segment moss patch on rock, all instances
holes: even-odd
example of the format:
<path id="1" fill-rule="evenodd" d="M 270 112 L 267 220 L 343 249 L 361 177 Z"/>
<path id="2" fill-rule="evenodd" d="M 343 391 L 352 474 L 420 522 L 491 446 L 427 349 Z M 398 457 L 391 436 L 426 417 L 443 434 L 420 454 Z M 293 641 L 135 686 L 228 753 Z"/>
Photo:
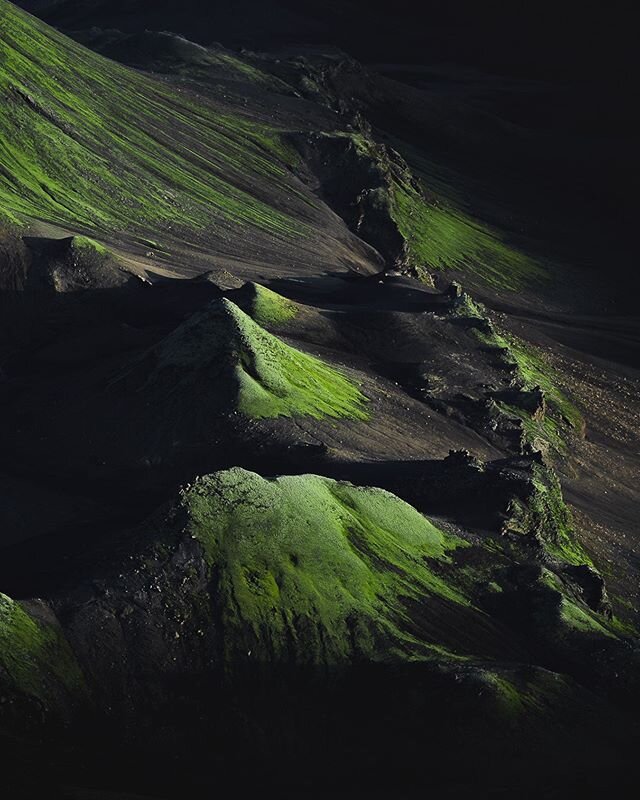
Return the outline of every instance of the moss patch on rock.
<path id="1" fill-rule="evenodd" d="M 404 261 L 421 279 L 429 279 L 429 272 L 448 269 L 469 270 L 481 278 L 483 282 L 496 288 L 516 291 L 528 286 L 546 286 L 549 282 L 549 272 L 544 266 L 505 241 L 500 232 L 474 218 L 432 191 L 426 192 L 420 182 L 414 176 L 405 160 L 393 149 L 375 144 L 368 130 L 351 136 L 359 155 L 370 160 L 381 179 L 381 186 L 375 190 L 378 205 L 393 222 L 404 243 Z"/>
<path id="2" fill-rule="evenodd" d="M 505 242 L 497 231 L 471 217 L 453 206 L 434 198 L 430 201 L 414 186 L 405 181 L 394 184 L 392 196 L 392 213 L 405 240 L 412 261 L 426 269 L 437 270 L 445 269 L 470 270 L 488 285 L 498 289 L 516 291 L 529 286 L 545 286 L 549 281 L 549 274 L 541 264 Z"/>
<path id="3" fill-rule="evenodd" d="M 532 470 L 531 490 L 528 497 L 523 500 L 512 500 L 510 507 L 510 516 L 507 526 L 508 530 L 536 537 L 552 557 L 574 565 L 592 564 L 591 559 L 576 539 L 574 535 L 570 511 L 564 501 L 559 480 L 553 470 L 540 464 L 533 464 Z"/>
<path id="4" fill-rule="evenodd" d="M 0 683 L 9 691 L 35 698 L 46 706 L 59 685 L 74 693 L 81 691 L 83 684 L 83 677 L 67 643 L 53 627 L 40 622 L 29 615 L 21 605 L 0 592 Z"/>
<path id="5" fill-rule="evenodd" d="M 73 237 L 71 244 L 72 249 L 76 250 L 82 253 L 91 252 L 89 253 L 94 253 L 99 256 L 105 256 L 109 255 L 109 250 L 105 246 L 94 240 L 86 236 L 79 235 Z"/>
<path id="6" fill-rule="evenodd" d="M 505 413 L 521 419 L 526 439 L 538 449 L 545 449 L 549 447 L 561 454 L 566 448 L 566 438 L 571 430 L 583 435 L 585 424 L 581 412 L 559 387 L 558 376 L 547 362 L 542 351 L 529 343 L 510 333 L 500 330 L 487 317 L 485 327 L 475 329 L 475 334 L 482 344 L 495 349 L 507 363 L 513 367 L 516 387 L 525 391 L 540 389 L 544 394 L 546 409 L 540 414 L 533 416 L 524 409 L 516 405 L 498 401 L 499 405 Z M 485 311 L 477 303 L 475 308 Z"/>

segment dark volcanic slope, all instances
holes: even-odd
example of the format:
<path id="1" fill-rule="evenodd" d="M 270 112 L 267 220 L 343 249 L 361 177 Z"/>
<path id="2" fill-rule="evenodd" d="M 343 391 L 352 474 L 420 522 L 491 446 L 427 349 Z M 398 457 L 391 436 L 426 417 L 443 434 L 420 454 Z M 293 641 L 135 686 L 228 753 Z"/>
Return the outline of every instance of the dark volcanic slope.
<path id="1" fill-rule="evenodd" d="M 0 6 L 1 46 L 0 87 L 4 103 L 0 121 L 3 170 L 0 181 L 3 215 L 24 216 L 78 232 L 89 232 L 113 243 L 123 240 L 133 253 L 175 266 L 176 257 L 192 271 L 205 269 L 215 251 L 219 263 L 238 258 L 257 269 L 296 263 L 296 269 L 347 266 L 367 268 L 376 255 L 350 235 L 343 225 L 292 173 L 297 157 L 282 140 L 277 126 L 251 120 L 184 87 L 175 87 L 103 59 L 23 14 L 4 0 Z M 262 85 L 260 72 L 248 79 Z M 70 172 L 78 176 L 71 184 L 67 178 Z"/>
<path id="2" fill-rule="evenodd" d="M 634 49 L 624 15 L 616 5 L 610 9 L 577 7 L 573 4 L 537 3 L 531 7 L 461 2 L 454 9 L 443 3 L 401 0 L 390 16 L 386 2 L 333 3 L 244 0 L 231 6 L 197 1 L 116 3 L 109 0 L 51 0 L 37 9 L 50 22 L 76 32 L 96 26 L 125 31 L 134 36 L 129 48 L 120 44 L 110 49 L 117 60 L 152 65 L 145 30 L 172 30 L 204 45 L 219 41 L 229 46 L 260 51 L 283 48 L 282 54 L 301 56 L 300 43 L 313 43 L 322 53 L 335 46 L 375 68 L 373 95 L 362 97 L 362 87 L 353 84 L 353 69 L 341 69 L 345 99 L 366 105 L 368 119 L 404 142 L 403 153 L 419 173 L 425 173 L 428 189 L 457 213 L 507 233 L 508 242 L 534 249 L 532 255 L 574 264 L 588 264 L 596 273 L 636 282 L 632 188 L 639 169 L 635 145 L 639 122 L 630 99 L 637 90 Z M 582 281 L 572 279 L 572 290 L 579 290 Z M 381 73 L 393 82 L 380 81 Z"/>
<path id="3" fill-rule="evenodd" d="M 206 798 L 223 791 L 318 796 L 349 794 L 542 797 L 619 790 L 637 741 L 638 679 L 638 325 L 629 311 L 629 286 L 598 267 L 615 227 L 582 237 L 594 199 L 571 181 L 594 142 L 565 139 L 562 124 L 535 125 L 520 92 L 550 103 L 545 87 L 446 68 L 368 70 L 334 47 L 293 47 L 300 30 L 319 42 L 333 13 L 342 15 L 348 41 L 350 4 L 319 17 L 313 2 L 274 18 L 269 5 L 215 8 L 232 45 L 233 17 L 264 35 L 281 26 L 277 52 L 243 53 L 145 29 L 170 26 L 177 5 L 85 2 L 39 5 L 60 22 L 122 26 L 75 33 L 87 48 L 0 0 L 0 747 L 3 781 L 10 796 Z M 617 242 L 619 277 L 627 271 L 626 244 Z M 561 161 L 564 187 L 548 188 Z"/>

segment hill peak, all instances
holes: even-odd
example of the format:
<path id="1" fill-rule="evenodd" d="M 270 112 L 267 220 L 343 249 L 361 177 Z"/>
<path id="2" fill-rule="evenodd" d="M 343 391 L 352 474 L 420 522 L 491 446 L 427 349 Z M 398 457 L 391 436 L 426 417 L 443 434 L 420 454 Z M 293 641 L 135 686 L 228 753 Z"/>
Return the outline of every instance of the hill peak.
<path id="1" fill-rule="evenodd" d="M 155 366 L 152 379 L 171 373 L 177 380 L 191 382 L 201 377 L 217 377 L 216 383 L 233 380 L 236 386 L 238 411 L 251 418 L 265 418 L 282 416 L 343 417 L 366 419 L 365 398 L 356 385 L 341 371 L 318 358 L 292 347 L 267 331 L 229 299 L 223 298 L 212 303 L 203 311 L 193 315 L 156 346 L 153 351 Z"/>

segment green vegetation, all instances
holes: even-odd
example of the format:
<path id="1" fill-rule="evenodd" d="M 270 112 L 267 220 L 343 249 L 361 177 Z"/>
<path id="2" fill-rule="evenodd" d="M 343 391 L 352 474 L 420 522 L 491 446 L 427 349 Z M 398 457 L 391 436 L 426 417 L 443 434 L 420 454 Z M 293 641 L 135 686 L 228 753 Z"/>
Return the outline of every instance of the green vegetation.
<path id="1" fill-rule="evenodd" d="M 575 602 L 564 596 L 561 602 L 561 610 L 560 610 L 562 621 L 571 628 L 580 632 L 588 634 L 593 634 L 600 637 L 616 638 L 615 634 L 608 629 L 603 622 L 595 613 L 579 605 Z"/>
<path id="2" fill-rule="evenodd" d="M 221 609 L 226 656 L 265 660 L 287 660 L 313 664 L 334 664 L 358 658 L 387 659 L 404 658 L 428 654 L 430 648 L 416 637 L 407 602 L 436 596 L 467 609 L 469 600 L 440 577 L 432 566 L 448 560 L 448 553 L 458 542 L 446 536 L 409 505 L 383 490 L 358 487 L 311 475 L 267 479 L 237 468 L 203 477 L 182 493 L 182 506 L 188 511 L 190 534 L 203 543 L 210 564 L 217 577 L 217 605 Z"/>
<path id="3" fill-rule="evenodd" d="M 0 202 L 5 214 L 22 215 L 90 231 L 142 233 L 151 228 L 200 230 L 254 228 L 278 237 L 295 240 L 306 233 L 305 224 L 258 197 L 253 187 L 262 183 L 286 197 L 294 193 L 286 166 L 277 159 L 278 133 L 267 126 L 217 113 L 207 101 L 110 61 L 78 45 L 5 1 L 0 0 Z"/>
<path id="4" fill-rule="evenodd" d="M 537 250 L 534 243 L 513 229 L 510 208 L 506 215 L 502 201 L 492 195 L 492 187 L 470 181 L 468 174 L 444 164 L 442 160 L 433 161 L 424 151 L 402 140 L 391 138 L 393 145 L 408 161 L 414 181 L 397 181 L 396 203 L 398 224 L 412 247 L 422 253 L 422 258 L 434 269 L 443 268 L 454 269 L 475 275 L 485 284 L 499 290 L 518 291 L 529 289 L 543 293 L 552 287 L 559 266 L 531 254 Z M 503 223 L 491 224 L 485 220 L 503 219 Z M 507 232 L 502 228 L 505 224 L 511 225 Z"/>
<path id="5" fill-rule="evenodd" d="M 250 311 L 250 316 L 259 324 L 263 326 L 283 324 L 296 317 L 299 311 L 297 304 L 257 283 L 249 284 L 252 293 Z"/>
<path id="6" fill-rule="evenodd" d="M 19 219 L 19 217 L 3 208 L 0 208 L 0 232 L 6 228 L 15 228 L 23 226 L 23 222 Z"/>
<path id="7" fill-rule="evenodd" d="M 291 87 L 283 81 L 263 71 L 246 59 L 226 51 L 208 49 L 199 66 L 193 66 L 189 64 L 182 64 L 178 66 L 176 73 L 205 81 L 215 78 L 217 70 L 212 72 L 211 68 L 217 68 L 230 78 L 244 82 L 248 81 L 258 86 L 277 91 L 291 92 Z"/>
<path id="8" fill-rule="evenodd" d="M 499 233 L 445 202 L 436 200 L 430 202 L 410 183 L 403 181 L 394 185 L 392 196 L 392 214 L 406 242 L 412 263 L 431 270 L 452 269 L 469 271 L 477 275 L 487 284 L 499 289 L 517 291 L 533 284 L 544 284 L 549 281 L 548 273 L 540 264 L 504 242 Z"/>
<path id="9" fill-rule="evenodd" d="M 224 78 L 252 83 L 270 89 L 284 89 L 290 92 L 291 88 L 281 80 L 264 72 L 248 59 L 237 55 L 227 50 L 199 45 L 175 33 L 151 31 L 146 31 L 143 35 L 124 36 L 116 46 L 116 59 L 136 65 L 140 49 L 145 56 L 143 60 L 145 68 L 155 71 L 168 72 L 204 82 L 212 82 Z"/>
<path id="10" fill-rule="evenodd" d="M 71 245 L 74 249 L 95 254 L 99 256 L 105 256 L 109 255 L 109 250 L 103 245 L 88 237 L 78 235 L 73 237 Z"/>
<path id="11" fill-rule="evenodd" d="M 568 596 L 558 576 L 543 567 L 541 578 L 541 582 L 557 594 L 559 603 L 558 609 L 560 623 L 573 631 L 598 637 L 615 638 L 617 625 L 614 620 L 610 620 L 598 615 L 591 609 L 586 606 L 578 604 L 574 599 Z"/>
<path id="12" fill-rule="evenodd" d="M 578 431 L 584 431 L 584 420 L 579 410 L 564 394 L 558 387 L 558 379 L 557 375 L 540 350 L 510 334 L 504 334 L 504 339 L 518 365 L 519 371 L 527 388 L 532 388 L 537 385 L 541 387 L 545 394 L 547 404 L 554 408 L 571 427 Z"/>
<path id="13" fill-rule="evenodd" d="M 70 691 L 82 690 L 83 677 L 65 640 L 51 627 L 35 621 L 18 603 L 0 592 L 0 682 L 12 690 L 38 698 L 42 703 L 47 704 L 51 686 L 60 685 Z"/>
<path id="14" fill-rule="evenodd" d="M 237 409 L 244 415 L 253 418 L 265 418 L 283 416 L 301 416 L 367 419 L 366 398 L 354 384 L 340 372 L 319 359 L 296 350 L 265 330 L 228 299 L 210 305 L 207 310 L 193 316 L 170 335 L 154 350 L 156 365 L 151 381 L 167 371 L 179 370 L 183 381 L 192 382 L 199 371 L 218 376 L 218 383 L 229 378 L 226 370 L 231 370 L 237 389 Z"/>
<path id="15" fill-rule="evenodd" d="M 532 482 L 533 492 L 524 500 L 513 500 L 510 509 L 509 530 L 523 534 L 535 536 L 551 556 L 567 563 L 576 565 L 591 564 L 591 559 L 575 538 L 573 530 L 570 511 L 564 501 L 559 481 L 554 471 L 540 464 L 534 464 Z"/>
<path id="16" fill-rule="evenodd" d="M 521 421 L 525 439 L 536 449 L 546 455 L 550 448 L 559 453 L 565 452 L 566 446 L 561 426 L 548 414 L 538 414 L 533 416 L 527 410 L 515 405 L 502 402 L 496 403 L 501 411 L 511 417 L 515 417 Z"/>
<path id="17" fill-rule="evenodd" d="M 487 669 L 478 670 L 479 679 L 495 694 L 500 706 L 508 718 L 517 718 L 523 715 L 543 716 L 557 709 L 559 703 L 565 703 L 575 689 L 571 682 L 566 676 L 536 667 L 510 671 L 491 671 Z"/>
<path id="18" fill-rule="evenodd" d="M 580 411 L 558 387 L 558 376 L 545 359 L 541 351 L 510 333 L 499 331 L 493 323 L 489 332 L 477 329 L 474 333 L 483 344 L 501 349 L 503 353 L 517 368 L 521 386 L 526 392 L 538 387 L 544 392 L 546 408 L 544 413 L 533 416 L 524 409 L 499 401 L 498 405 L 508 414 L 521 419 L 527 440 L 540 449 L 545 449 L 545 443 L 561 454 L 566 448 L 564 424 L 582 434 L 584 430 L 584 420 Z"/>
<path id="19" fill-rule="evenodd" d="M 426 277 L 429 270 L 456 269 L 474 273 L 487 284 L 499 289 L 517 291 L 530 286 L 545 287 L 550 281 L 549 272 L 544 266 L 504 240 L 503 236 L 496 230 L 474 218 L 453 201 L 433 191 L 432 186 L 427 194 L 401 158 L 380 147 L 362 133 L 350 135 L 359 154 L 374 160 L 384 178 L 385 188 L 377 191 L 382 193 L 390 214 L 405 242 L 408 263 L 421 276 Z"/>

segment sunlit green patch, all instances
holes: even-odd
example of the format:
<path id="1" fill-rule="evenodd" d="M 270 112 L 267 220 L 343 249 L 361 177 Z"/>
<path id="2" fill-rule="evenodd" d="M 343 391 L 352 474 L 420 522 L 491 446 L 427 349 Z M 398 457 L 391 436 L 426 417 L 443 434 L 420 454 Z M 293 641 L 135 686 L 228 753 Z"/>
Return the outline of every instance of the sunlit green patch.
<path id="1" fill-rule="evenodd" d="M 251 283 L 249 287 L 251 291 L 250 310 L 250 316 L 259 324 L 263 326 L 283 324 L 295 318 L 299 312 L 299 306 L 293 302 L 271 290 L 256 283 Z"/>
<path id="2" fill-rule="evenodd" d="M 352 134 L 351 138 L 359 153 L 374 159 L 386 176 L 385 194 L 389 212 L 405 242 L 407 263 L 417 272 L 419 277 L 427 277 L 429 272 L 449 269 L 470 272 L 478 276 L 487 284 L 499 289 L 514 291 L 533 286 L 543 287 L 551 283 L 548 268 L 506 241 L 500 232 L 470 215 L 449 198 L 437 194 L 430 188 L 428 195 L 400 159 L 392 159 L 363 134 Z"/>
<path id="3" fill-rule="evenodd" d="M 559 388 L 559 382 L 557 374 L 545 357 L 543 351 L 511 334 L 503 334 L 506 342 L 518 365 L 519 370 L 527 387 L 540 386 L 544 391 L 547 401 L 571 427 L 581 432 L 584 428 L 584 419 L 579 409 L 566 396 Z"/>
<path id="4" fill-rule="evenodd" d="M 230 380 L 236 395 L 237 410 L 247 417 L 256 418 L 290 417 L 299 416 L 346 418 L 364 420 L 368 419 L 367 400 L 355 383 L 338 369 L 315 357 L 295 349 L 264 329 L 233 303 L 225 299 L 210 305 L 206 310 L 190 318 L 153 350 L 155 369 L 149 380 L 154 381 L 169 373 L 181 376 L 173 378 L 174 390 L 181 386 L 188 392 L 192 382 L 200 377 L 226 389 Z"/>
<path id="5" fill-rule="evenodd" d="M 544 584 L 558 593 L 559 601 L 559 621 L 573 631 L 585 634 L 589 634 L 599 637 L 616 638 L 616 623 L 597 614 L 591 609 L 568 596 L 558 576 L 546 569 L 543 569 L 541 579 Z"/>
<path id="6" fill-rule="evenodd" d="M 559 481 L 553 470 L 538 464 L 533 464 L 533 492 L 524 500 L 516 499 L 512 501 L 508 526 L 509 530 L 537 537 L 550 555 L 562 561 L 575 565 L 592 564 L 591 558 L 576 539 L 570 510 L 564 502 Z"/>
<path id="7" fill-rule="evenodd" d="M 216 578 L 216 602 L 222 616 L 226 659 L 285 660 L 316 664 L 333 664 L 360 658 L 387 660 L 425 656 L 431 652 L 428 644 L 420 640 L 409 604 L 436 597 L 471 614 L 466 596 L 438 574 L 437 565 L 447 563 L 457 542 L 443 534 L 413 508 L 384 490 L 363 488 L 311 475 L 267 479 L 238 468 L 201 478 L 182 493 L 182 505 L 188 511 L 190 533 L 203 544 Z"/>
<path id="8" fill-rule="evenodd" d="M 507 414 L 521 418 L 527 440 L 534 444 L 537 439 L 549 446 L 558 453 L 565 452 L 567 434 L 570 429 L 582 434 L 584 427 L 584 420 L 580 411 L 559 387 L 559 377 L 547 360 L 542 351 L 512 334 L 500 330 L 493 324 L 489 332 L 478 328 L 473 332 L 483 345 L 501 349 L 504 358 L 509 359 L 516 368 L 522 389 L 529 391 L 539 386 L 545 394 L 546 412 L 535 417 L 522 408 L 499 401 L 500 405 Z"/>
<path id="9" fill-rule="evenodd" d="M 511 671 L 485 668 L 477 670 L 476 676 L 493 694 L 500 710 L 513 722 L 527 714 L 529 721 L 537 715 L 544 716 L 557 709 L 559 703 L 565 703 L 575 689 L 566 676 L 536 667 Z"/>
<path id="10" fill-rule="evenodd" d="M 24 223 L 17 215 L 3 208 L 0 208 L 0 233 L 3 229 L 18 228 L 23 227 Z"/>
<path id="11" fill-rule="evenodd" d="M 105 246 L 90 238 L 85 236 L 74 236 L 72 240 L 72 247 L 81 252 L 86 252 L 95 254 L 99 256 L 105 256 L 109 255 L 109 250 Z"/>
<path id="12" fill-rule="evenodd" d="M 142 73 L 125 68 L 78 45 L 4 1 L 0 0 L 2 34 L 0 41 L 0 204 L 6 214 L 26 216 L 102 233 L 127 232 L 133 235 L 153 229 L 192 231 L 253 228 L 287 240 L 297 240 L 308 232 L 306 224 L 281 207 L 277 209 L 256 194 L 252 188 L 265 178 L 285 196 L 297 191 L 279 154 L 290 150 L 273 128 L 215 112 L 210 104 Z"/>
<path id="13" fill-rule="evenodd" d="M 549 274 L 539 263 L 503 241 L 498 231 L 491 228 L 445 202 L 428 202 L 414 187 L 400 182 L 394 188 L 392 199 L 392 214 L 405 240 L 413 263 L 428 270 L 456 269 L 470 271 L 495 288 L 516 291 L 532 285 L 543 285 L 549 282 Z"/>

